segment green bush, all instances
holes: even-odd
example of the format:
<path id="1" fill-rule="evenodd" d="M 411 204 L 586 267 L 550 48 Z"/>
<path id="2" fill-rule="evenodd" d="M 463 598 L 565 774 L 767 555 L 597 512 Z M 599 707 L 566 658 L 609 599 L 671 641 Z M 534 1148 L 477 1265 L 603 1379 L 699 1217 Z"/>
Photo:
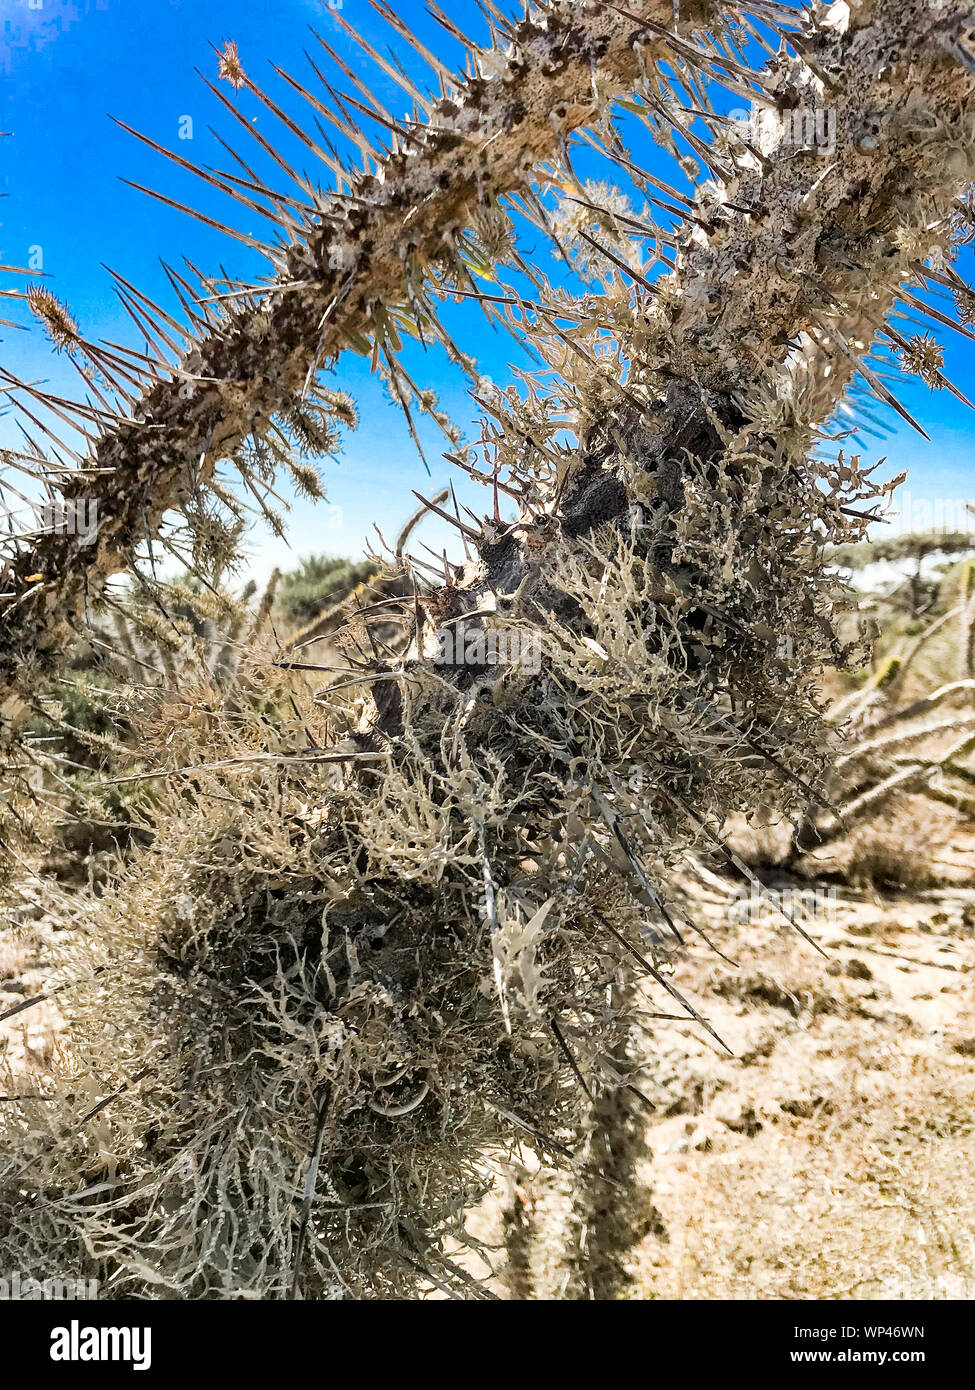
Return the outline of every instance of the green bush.
<path id="1" fill-rule="evenodd" d="M 298 568 L 283 575 L 278 591 L 277 601 L 279 610 L 294 624 L 309 622 L 329 606 L 339 601 L 357 585 L 369 579 L 375 568 L 368 561 L 356 562 L 345 557 L 309 556 L 302 561 Z"/>

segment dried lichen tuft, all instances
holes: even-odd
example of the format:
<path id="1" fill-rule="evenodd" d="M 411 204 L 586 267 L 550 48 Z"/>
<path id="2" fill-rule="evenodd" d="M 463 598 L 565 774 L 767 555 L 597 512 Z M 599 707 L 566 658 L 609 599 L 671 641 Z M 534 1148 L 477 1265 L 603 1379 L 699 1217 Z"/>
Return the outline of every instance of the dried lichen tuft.
<path id="1" fill-rule="evenodd" d="M 223 50 L 218 56 L 218 78 L 227 81 L 236 89 L 240 89 L 246 84 L 246 75 L 240 61 L 237 43 L 230 41 L 226 41 Z"/>
<path id="2" fill-rule="evenodd" d="M 81 343 L 81 334 L 67 307 L 42 285 L 30 285 L 26 292 L 27 303 L 30 310 L 41 323 L 52 343 L 58 351 L 71 351 Z"/>
<path id="3" fill-rule="evenodd" d="M 932 334 L 914 335 L 902 351 L 901 360 L 905 370 L 919 376 L 932 388 L 941 388 L 944 384 L 943 372 L 944 362 L 944 350 Z"/>

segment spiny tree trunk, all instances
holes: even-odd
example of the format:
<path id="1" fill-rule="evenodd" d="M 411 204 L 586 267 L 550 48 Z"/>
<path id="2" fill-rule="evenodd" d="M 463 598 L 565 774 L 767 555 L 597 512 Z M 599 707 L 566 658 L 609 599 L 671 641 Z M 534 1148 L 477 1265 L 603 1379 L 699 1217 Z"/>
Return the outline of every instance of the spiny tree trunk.
<path id="1" fill-rule="evenodd" d="M 646 1113 L 626 1090 L 603 1091 L 589 1115 L 590 1127 L 580 1154 L 588 1167 L 575 1184 L 568 1227 L 563 1236 L 566 1274 L 562 1297 L 571 1300 L 610 1301 L 625 1297 L 634 1289 L 635 1277 L 632 1262 L 635 1249 L 654 1228 L 650 1192 L 641 1169 L 647 1162 Z M 625 1053 L 615 1059 L 625 1066 L 629 1061 Z"/>
<path id="2" fill-rule="evenodd" d="M 580 1150 L 581 1168 L 574 1182 L 566 1223 L 559 1240 L 561 1260 L 559 1283 L 564 1299 L 609 1301 L 630 1296 L 635 1286 L 634 1253 L 644 1238 L 659 1227 L 659 1215 L 653 1205 L 645 1173 L 650 1159 L 646 1136 L 649 1103 L 638 1086 L 639 1074 L 635 1064 L 645 1040 L 640 1030 L 637 1036 L 622 1040 L 602 1062 L 602 1081 L 589 1108 L 583 1143 Z M 636 984 L 634 973 L 626 970 L 620 988 L 632 993 Z"/>
<path id="3" fill-rule="evenodd" d="M 509 1298 L 516 1301 L 527 1301 L 535 1298 L 535 1285 L 532 1258 L 535 1230 L 530 1178 L 526 1169 L 519 1165 L 509 1169 L 506 1178 L 505 1194 L 502 1209 L 502 1232 L 505 1254 L 503 1277 Z"/>

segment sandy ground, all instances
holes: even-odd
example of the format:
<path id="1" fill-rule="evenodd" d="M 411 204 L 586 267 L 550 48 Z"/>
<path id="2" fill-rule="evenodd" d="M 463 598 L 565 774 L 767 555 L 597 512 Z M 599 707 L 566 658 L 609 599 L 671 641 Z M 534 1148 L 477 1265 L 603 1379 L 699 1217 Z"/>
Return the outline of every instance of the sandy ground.
<path id="1" fill-rule="evenodd" d="M 831 956 L 825 962 L 791 932 L 766 922 L 732 927 L 715 903 L 708 912 L 717 943 L 741 963 L 737 971 L 696 952 L 694 962 L 681 970 L 681 983 L 737 1055 L 731 1060 L 684 1025 L 659 1025 L 654 1032 L 655 1055 L 649 1074 L 659 1117 L 650 1126 L 652 1201 L 660 1215 L 659 1226 L 638 1251 L 639 1282 L 647 1298 L 975 1298 L 975 893 L 957 894 L 872 902 L 840 894 L 814 932 Z"/>

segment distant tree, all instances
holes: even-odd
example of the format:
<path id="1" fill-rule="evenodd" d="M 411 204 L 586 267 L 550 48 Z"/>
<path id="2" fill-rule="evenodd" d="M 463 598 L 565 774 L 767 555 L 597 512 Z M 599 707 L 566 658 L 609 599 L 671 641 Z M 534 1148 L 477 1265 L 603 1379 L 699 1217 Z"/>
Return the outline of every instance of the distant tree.
<path id="1" fill-rule="evenodd" d="M 908 611 L 912 618 L 916 618 L 931 605 L 940 588 L 940 576 L 924 576 L 924 564 L 930 557 L 940 555 L 949 563 L 959 560 L 975 549 L 975 532 L 930 532 L 907 533 L 831 547 L 828 553 L 828 560 L 842 569 L 856 573 L 875 563 L 884 562 L 909 566 L 906 579 L 884 594 L 884 600 L 895 608 Z"/>
<path id="2" fill-rule="evenodd" d="M 305 624 L 319 616 L 323 610 L 340 601 L 358 584 L 366 582 L 376 571 L 376 563 L 368 561 L 354 561 L 344 557 L 313 555 L 302 560 L 297 568 L 283 573 L 277 590 L 277 606 L 292 624 Z"/>

